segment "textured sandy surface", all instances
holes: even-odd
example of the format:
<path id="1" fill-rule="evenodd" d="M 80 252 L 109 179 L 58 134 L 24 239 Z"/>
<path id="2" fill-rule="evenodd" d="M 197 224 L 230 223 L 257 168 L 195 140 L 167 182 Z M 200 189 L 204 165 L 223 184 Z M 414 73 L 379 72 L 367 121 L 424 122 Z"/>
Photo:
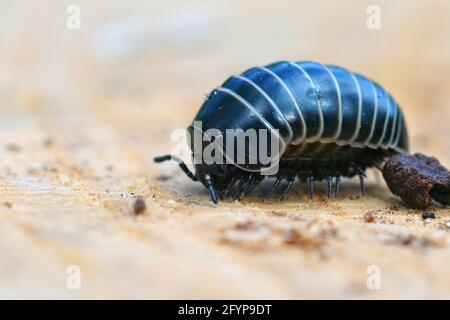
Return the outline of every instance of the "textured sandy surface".
<path id="1" fill-rule="evenodd" d="M 357 181 L 345 181 L 340 198 L 327 200 L 322 185 L 313 201 L 307 199 L 304 185 L 298 184 L 283 204 L 258 198 L 269 187 L 264 185 L 246 201 L 211 204 L 204 189 L 188 180 L 173 164 L 153 165 L 151 158 L 174 148 L 169 136 L 174 129 L 187 127 L 206 93 L 230 75 L 249 67 L 283 59 L 312 60 L 341 65 L 368 75 L 388 88 L 405 109 L 413 150 L 436 156 L 449 168 L 450 164 L 450 41 L 449 2 L 405 1 L 378 1 L 382 11 L 382 29 L 373 32 L 365 26 L 367 2 L 305 1 L 276 1 L 271 6 L 249 1 L 180 2 L 106 1 L 79 1 L 83 17 L 81 30 L 69 31 L 65 27 L 67 1 L 0 2 L 0 222 L 0 298 L 360 298 L 450 298 L 450 216 L 448 208 L 436 207 L 436 220 L 424 223 L 420 211 L 407 210 L 387 189 L 380 175 L 371 174 L 366 197 L 359 199 Z M 68 290 L 66 269 L 71 265 L 81 267 L 81 290 Z M 381 271 L 381 290 L 367 289 L 367 268 L 375 264 Z M 148 207 L 143 215 L 134 216 L 131 209 L 136 195 L 144 196 Z"/>

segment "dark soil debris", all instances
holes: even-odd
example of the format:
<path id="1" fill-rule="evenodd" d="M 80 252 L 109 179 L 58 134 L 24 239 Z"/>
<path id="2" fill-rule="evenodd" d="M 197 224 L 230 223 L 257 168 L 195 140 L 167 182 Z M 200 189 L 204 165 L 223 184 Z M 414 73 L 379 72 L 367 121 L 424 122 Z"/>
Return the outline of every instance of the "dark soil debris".
<path id="1" fill-rule="evenodd" d="M 427 219 L 435 219 L 436 217 L 436 216 L 435 212 L 431 211 L 424 211 L 422 215 L 422 219 L 426 220 Z"/>
<path id="2" fill-rule="evenodd" d="M 365 214 L 364 218 L 365 222 L 370 223 L 375 222 L 375 214 L 373 212 L 369 212 Z"/>
<path id="3" fill-rule="evenodd" d="M 134 214 L 138 215 L 144 213 L 147 207 L 147 206 L 145 201 L 143 197 L 138 196 L 133 204 L 133 208 Z"/>
<path id="4" fill-rule="evenodd" d="M 400 196 L 403 201 L 408 205 L 417 208 L 425 209 L 431 206 L 433 200 L 444 205 L 450 205 L 450 172 L 444 167 L 440 163 L 436 158 L 430 157 L 418 153 L 413 155 L 403 154 L 399 154 L 392 157 L 388 160 L 383 169 L 383 175 L 390 190 L 396 195 Z"/>

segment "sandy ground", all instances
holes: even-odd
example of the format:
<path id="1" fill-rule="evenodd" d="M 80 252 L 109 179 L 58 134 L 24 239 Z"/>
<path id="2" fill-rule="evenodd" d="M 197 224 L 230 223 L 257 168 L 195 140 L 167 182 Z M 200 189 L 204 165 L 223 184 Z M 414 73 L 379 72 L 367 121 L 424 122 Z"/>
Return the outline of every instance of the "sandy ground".
<path id="1" fill-rule="evenodd" d="M 171 132 L 188 126 L 206 93 L 228 76 L 246 68 L 279 60 L 313 60 L 341 65 L 369 76 L 384 85 L 404 107 L 413 150 L 436 156 L 449 168 L 450 164 L 450 40 L 449 1 L 321 1 L 276 1 L 262 5 L 255 1 L 158 1 L 78 1 L 0 2 L 0 240 L 0 298 L 408 298 L 450 298 L 450 217 L 448 208 L 435 206 L 436 220 L 424 221 L 420 211 L 409 210 L 388 191 L 381 177 L 371 172 L 366 198 L 358 197 L 357 181 L 345 180 L 340 198 L 327 200 L 322 185 L 313 200 L 307 200 L 305 185 L 298 184 L 284 203 L 260 200 L 267 184 L 246 200 L 212 205 L 203 187 L 188 180 L 173 164 L 154 165 L 151 157 L 172 151 Z M 375 2 L 381 7 L 382 23 L 380 31 L 366 29 L 366 8 Z M 81 30 L 66 29 L 66 5 L 78 4 L 82 11 Z M 136 196 L 144 197 L 148 208 L 142 215 L 133 215 L 132 207 Z M 81 271 L 81 288 L 71 287 L 72 265 Z M 380 275 L 381 287 L 372 291 L 370 285 L 373 273 Z"/>

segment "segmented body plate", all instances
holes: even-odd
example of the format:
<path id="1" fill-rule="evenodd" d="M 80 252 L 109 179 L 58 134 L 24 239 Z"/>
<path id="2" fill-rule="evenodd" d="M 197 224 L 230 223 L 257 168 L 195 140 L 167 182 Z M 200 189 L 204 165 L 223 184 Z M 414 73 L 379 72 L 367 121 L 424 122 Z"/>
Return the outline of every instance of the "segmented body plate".
<path id="1" fill-rule="evenodd" d="M 256 67 L 231 77 L 211 93 L 201 108 L 195 119 L 203 122 L 204 128 L 231 129 L 265 128 L 275 132 L 288 151 L 290 157 L 294 154 L 299 157 L 306 144 L 311 143 L 315 145 L 333 143 L 340 146 L 349 146 L 357 148 L 384 149 L 399 152 L 408 151 L 408 138 L 403 114 L 398 104 L 380 85 L 362 76 L 340 67 L 311 62 L 279 62 L 263 67 Z"/>

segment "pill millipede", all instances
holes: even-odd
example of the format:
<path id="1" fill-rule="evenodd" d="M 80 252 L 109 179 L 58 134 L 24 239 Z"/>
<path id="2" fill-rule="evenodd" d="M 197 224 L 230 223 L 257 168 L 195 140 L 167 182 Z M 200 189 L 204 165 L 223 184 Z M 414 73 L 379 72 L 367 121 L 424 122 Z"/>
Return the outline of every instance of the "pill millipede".
<path id="1" fill-rule="evenodd" d="M 208 95 L 187 131 L 193 159 L 200 153 L 194 146 L 195 122 L 202 122 L 202 133 L 213 128 L 224 134 L 227 129 L 266 129 L 271 136 L 276 136 L 280 147 L 277 172 L 271 175 L 262 174 L 263 166 L 259 160 L 249 168 L 233 163 L 194 163 L 195 173 L 191 172 L 183 161 L 175 155 L 166 155 L 155 157 L 154 162 L 174 160 L 192 181 L 200 181 L 210 192 L 211 200 L 216 204 L 220 198 L 242 199 L 266 178 L 272 177 L 276 179 L 265 197 L 269 199 L 284 180 L 284 186 L 280 195 L 280 200 L 284 199 L 293 186 L 296 179 L 307 183 L 310 198 L 313 194 L 315 181 L 326 180 L 328 197 L 339 194 L 341 177 L 359 176 L 361 192 L 364 196 L 364 181 L 366 169 L 373 167 L 380 169 L 386 158 L 395 154 L 408 152 L 408 136 L 405 119 L 400 106 L 383 87 L 361 75 L 340 67 L 313 62 L 295 62 L 281 61 L 266 66 L 251 68 L 239 75 L 233 75 Z M 212 140 L 203 143 L 200 152 L 205 149 Z"/>

